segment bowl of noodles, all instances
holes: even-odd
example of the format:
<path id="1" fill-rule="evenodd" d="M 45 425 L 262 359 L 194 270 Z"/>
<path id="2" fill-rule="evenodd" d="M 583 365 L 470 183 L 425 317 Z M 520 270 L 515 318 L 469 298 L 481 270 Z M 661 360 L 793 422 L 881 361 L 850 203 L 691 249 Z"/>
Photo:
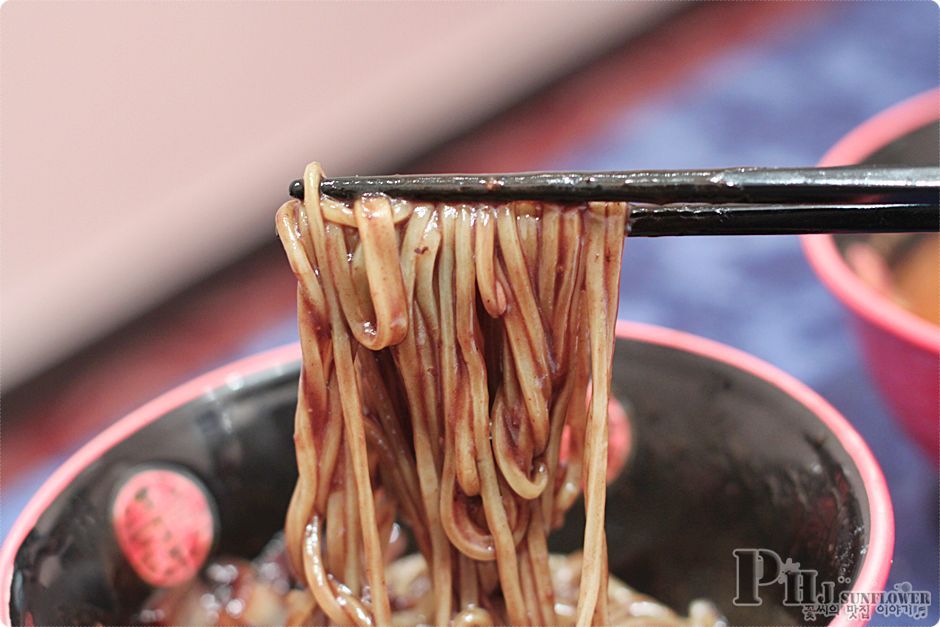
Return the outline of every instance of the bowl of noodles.
<path id="1" fill-rule="evenodd" d="M 761 606 L 735 606 L 736 548 L 764 548 L 818 571 L 819 581 L 834 581 L 838 590 L 882 590 L 890 564 L 894 537 L 890 500 L 878 466 L 858 434 L 830 405 L 797 381 L 753 357 L 707 340 L 660 328 L 619 323 L 610 394 L 627 408 L 632 442 L 622 470 L 608 485 L 607 530 L 610 573 L 639 591 L 671 606 L 676 614 L 662 610 L 655 620 L 667 624 L 697 599 L 709 599 L 731 622 L 751 624 L 806 623 L 798 608 L 780 605 L 782 586 L 761 586 Z M 225 607 L 229 624 L 273 624 L 287 619 L 283 598 L 293 587 L 277 542 L 296 478 L 292 435 L 300 352 L 291 346 L 237 362 L 183 385 L 127 416 L 76 453 L 36 494 L 13 528 L 3 548 L 0 620 L 5 624 L 191 624 L 194 616 L 215 625 Z M 576 505 L 563 525 L 548 538 L 553 556 L 579 550 L 585 515 Z M 190 616 L 170 615 L 154 597 L 197 590 L 195 605 L 173 608 Z M 125 496 L 146 506 L 130 521 Z M 400 558 L 402 581 L 410 576 Z M 182 560 L 170 560 L 175 548 Z"/>
<path id="2" fill-rule="evenodd" d="M 792 378 L 741 352 L 682 333 L 617 321 L 622 249 L 630 206 L 622 202 L 456 202 L 366 194 L 340 199 L 322 193 L 319 164 L 305 170 L 303 200 L 291 199 L 276 212 L 277 230 L 297 282 L 299 344 L 232 365 L 181 387 L 121 421 L 76 454 L 36 495 L 3 546 L 2 611 L 16 624 L 287 625 L 492 625 L 573 624 L 700 625 L 864 622 L 866 613 L 844 595 L 881 590 L 891 563 L 893 520 L 884 478 L 862 439 L 831 406 Z"/>
<path id="3" fill-rule="evenodd" d="M 847 308 L 870 371 L 893 411 L 907 432 L 934 461 L 940 461 L 938 438 L 940 381 L 940 233 L 919 234 L 817 235 L 804 236 L 804 248 L 809 261 L 822 281 Z M 877 115 L 850 132 L 826 154 L 820 165 L 833 166 L 866 163 L 886 165 L 938 165 L 936 147 L 940 137 L 937 103 L 940 91 L 932 90 L 905 101 Z"/>

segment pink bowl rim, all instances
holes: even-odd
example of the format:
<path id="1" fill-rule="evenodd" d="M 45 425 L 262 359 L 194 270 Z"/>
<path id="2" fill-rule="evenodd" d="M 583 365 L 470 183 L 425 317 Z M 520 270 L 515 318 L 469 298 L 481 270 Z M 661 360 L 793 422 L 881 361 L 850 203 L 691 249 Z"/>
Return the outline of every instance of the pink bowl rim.
<path id="1" fill-rule="evenodd" d="M 616 330 L 617 338 L 637 340 L 681 350 L 722 362 L 767 381 L 807 407 L 834 434 L 859 470 L 868 500 L 871 525 L 869 541 L 861 569 L 852 589 L 857 592 L 881 591 L 884 587 L 892 561 L 895 529 L 893 511 L 885 479 L 878 463 L 860 435 L 840 413 L 819 395 L 797 379 L 764 361 L 732 347 L 683 332 L 646 324 L 618 320 Z M 123 418 L 93 438 L 56 470 L 35 494 L 14 523 L 0 551 L 0 622 L 10 624 L 10 602 L 14 558 L 22 543 L 41 515 L 70 482 L 105 451 L 170 411 L 232 380 L 294 362 L 300 358 L 299 344 L 290 344 L 236 361 L 198 377 L 162 395 Z M 861 625 L 865 622 L 840 613 L 831 624 L 840 626 Z"/>
<path id="2" fill-rule="evenodd" d="M 837 248 L 832 234 L 802 236 L 804 251 L 811 265 L 824 284 L 851 310 L 864 319 L 888 332 L 922 349 L 936 354 L 940 353 L 940 328 L 897 305 L 864 283 L 847 264 Z M 835 144 L 820 161 L 820 166 L 856 165 L 892 141 L 932 121 L 940 119 L 940 87 L 918 94 L 883 111 L 852 130 Z"/>

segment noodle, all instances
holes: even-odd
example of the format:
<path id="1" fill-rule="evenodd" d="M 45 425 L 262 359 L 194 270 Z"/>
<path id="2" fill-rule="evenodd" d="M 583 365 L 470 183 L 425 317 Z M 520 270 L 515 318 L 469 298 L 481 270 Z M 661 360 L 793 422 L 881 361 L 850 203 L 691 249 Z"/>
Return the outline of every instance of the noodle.
<path id="1" fill-rule="evenodd" d="M 287 201 L 277 212 L 277 229 L 298 282 L 298 318 L 303 360 L 295 419 L 295 447 L 299 473 L 285 522 L 283 544 L 272 553 L 285 556 L 296 581 L 310 592 L 290 588 L 285 568 L 231 566 L 239 576 L 207 595 L 197 586 L 191 594 L 230 600 L 210 612 L 187 596 L 171 594 L 159 606 L 162 617 L 180 623 L 248 624 L 262 615 L 268 624 L 391 624 L 516 625 L 629 623 L 678 624 L 685 620 L 609 576 L 604 521 L 607 464 L 608 408 L 626 204 L 599 202 L 567 206 L 546 203 L 470 204 L 415 203 L 371 194 L 346 203 L 319 195 L 320 167 L 312 163 L 305 171 L 305 201 Z M 549 555 L 547 538 L 582 491 L 586 516 L 582 553 L 566 557 Z M 710 605 L 692 605 L 694 624 L 715 624 L 719 619 Z M 407 526 L 418 553 L 401 558 L 405 541 L 397 520 Z M 244 595 L 231 610 L 232 589 Z"/>
<path id="2" fill-rule="evenodd" d="M 330 621 L 341 624 L 389 624 L 393 618 L 386 577 L 388 532 L 397 515 L 410 528 L 432 576 L 433 621 L 463 624 L 557 624 L 548 565 L 547 534 L 571 505 L 583 483 L 587 517 L 576 620 L 579 625 L 608 622 L 604 515 L 608 389 L 619 288 L 620 260 L 627 207 L 623 202 L 565 206 L 524 202 L 497 205 L 412 203 L 373 194 L 345 204 L 319 195 L 320 168 L 314 163 L 305 172 L 305 202 L 291 200 L 278 211 L 277 227 L 298 282 L 300 328 L 304 365 L 295 422 L 299 475 L 284 529 L 292 567 Z M 564 428 L 571 430 L 569 458 L 558 459 Z M 595 383 L 589 406 L 584 407 L 590 381 Z"/>

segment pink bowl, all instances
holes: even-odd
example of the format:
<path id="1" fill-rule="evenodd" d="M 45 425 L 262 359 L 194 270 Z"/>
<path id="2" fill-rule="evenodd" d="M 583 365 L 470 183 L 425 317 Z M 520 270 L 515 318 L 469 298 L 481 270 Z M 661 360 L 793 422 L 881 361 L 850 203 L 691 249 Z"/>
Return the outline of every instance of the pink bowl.
<path id="1" fill-rule="evenodd" d="M 810 263 L 822 281 L 851 312 L 853 325 L 866 357 L 867 364 L 883 394 L 906 430 L 936 461 L 940 461 L 938 442 L 938 424 L 940 420 L 940 328 L 900 307 L 862 281 L 847 264 L 831 235 L 803 236 L 804 249 Z M 877 151 L 913 131 L 940 118 L 940 88 L 923 93 L 894 106 L 870 119 L 841 139 L 823 158 L 819 165 L 834 166 L 861 163 Z"/>
<path id="2" fill-rule="evenodd" d="M 626 472 L 609 488 L 608 517 L 629 520 L 631 533 L 620 532 L 611 552 L 638 552 L 652 592 L 682 596 L 687 583 L 724 605 L 734 594 L 732 547 L 770 547 L 824 567 L 854 593 L 883 590 L 892 561 L 895 522 L 883 473 L 862 438 L 830 404 L 797 380 L 756 358 L 715 342 L 659 327 L 618 322 L 613 392 L 630 403 L 636 445 Z M 0 552 L 0 624 L 40 622 L 59 624 L 112 623 L 107 614 L 79 614 L 81 607 L 99 610 L 147 592 L 148 584 L 133 575 L 112 538 L 108 503 L 114 482 L 142 463 L 183 464 L 187 475 L 200 480 L 217 508 L 220 550 L 252 556 L 282 523 L 294 472 L 291 436 L 299 352 L 296 344 L 234 363 L 175 389 L 127 416 L 85 445 L 42 486 L 16 521 Z M 759 607 L 723 608 L 742 612 L 740 623 L 778 624 L 784 620 L 758 620 L 773 602 Z M 861 625 L 865 621 L 844 611 L 834 617 L 833 625 Z M 251 527 L 257 534 L 232 536 L 229 532 L 236 527 Z M 572 527 L 576 543 L 584 529 L 575 521 Z M 757 537 L 779 544 L 748 544 Z M 689 533 L 689 520 L 694 520 L 696 533 Z M 279 505 L 269 501 L 278 492 Z"/>

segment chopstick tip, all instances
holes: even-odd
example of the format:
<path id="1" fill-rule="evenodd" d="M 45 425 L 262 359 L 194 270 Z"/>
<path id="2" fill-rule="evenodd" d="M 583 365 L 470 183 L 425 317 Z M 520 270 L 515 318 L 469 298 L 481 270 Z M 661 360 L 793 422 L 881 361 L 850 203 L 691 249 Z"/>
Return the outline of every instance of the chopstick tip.
<path id="1" fill-rule="evenodd" d="M 304 189 L 303 180 L 298 179 L 291 182 L 289 186 L 289 195 L 297 199 L 302 200 L 304 199 Z"/>

